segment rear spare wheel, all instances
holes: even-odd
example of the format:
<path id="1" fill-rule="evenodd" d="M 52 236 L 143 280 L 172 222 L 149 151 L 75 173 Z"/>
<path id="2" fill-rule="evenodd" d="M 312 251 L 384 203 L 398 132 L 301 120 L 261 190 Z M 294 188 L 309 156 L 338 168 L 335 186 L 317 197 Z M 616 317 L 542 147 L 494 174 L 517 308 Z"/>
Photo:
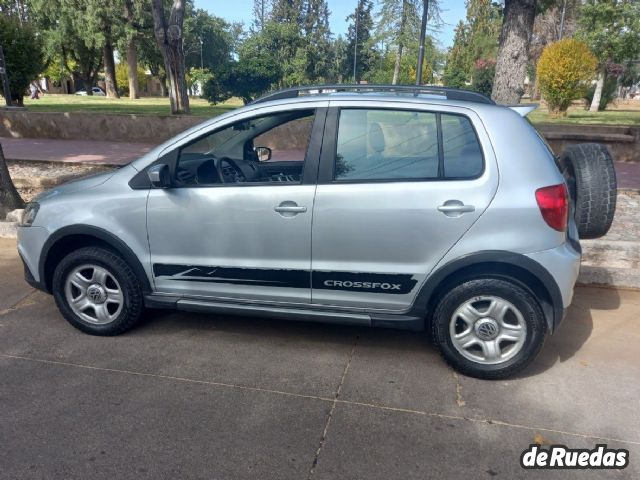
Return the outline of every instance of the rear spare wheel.
<path id="1" fill-rule="evenodd" d="M 613 160 L 607 148 L 603 145 L 595 143 L 586 143 L 568 146 L 559 158 L 559 167 L 567 182 L 569 193 L 574 206 L 574 213 L 580 239 L 592 239 L 604 236 L 608 231 L 613 220 L 616 204 L 617 184 Z"/>

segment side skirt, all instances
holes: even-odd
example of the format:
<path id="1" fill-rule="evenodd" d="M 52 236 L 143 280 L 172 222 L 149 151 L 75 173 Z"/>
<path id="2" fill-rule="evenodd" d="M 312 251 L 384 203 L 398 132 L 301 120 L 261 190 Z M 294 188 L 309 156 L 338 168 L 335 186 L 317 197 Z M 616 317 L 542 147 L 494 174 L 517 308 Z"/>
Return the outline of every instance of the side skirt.
<path id="1" fill-rule="evenodd" d="M 424 329 L 424 318 L 406 315 L 340 311 L 323 308 L 303 307 L 297 306 L 293 307 L 256 304 L 225 302 L 210 300 L 181 298 L 150 294 L 145 297 L 145 306 L 149 308 L 172 309 L 200 313 L 208 313 L 224 315 L 252 316 L 284 320 L 301 321 L 375 327 L 402 329 L 419 331 Z"/>

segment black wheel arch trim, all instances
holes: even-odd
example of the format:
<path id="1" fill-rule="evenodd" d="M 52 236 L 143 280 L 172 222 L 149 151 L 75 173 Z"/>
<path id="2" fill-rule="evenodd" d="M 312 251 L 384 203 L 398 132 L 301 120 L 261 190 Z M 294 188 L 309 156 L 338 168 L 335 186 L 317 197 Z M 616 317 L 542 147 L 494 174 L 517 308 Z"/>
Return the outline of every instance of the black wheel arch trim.
<path id="1" fill-rule="evenodd" d="M 545 315 L 549 332 L 553 332 L 557 328 L 564 316 L 563 300 L 558 284 L 545 267 L 523 254 L 506 251 L 493 250 L 469 254 L 456 259 L 446 264 L 430 274 L 418 293 L 411 309 L 411 314 L 416 315 L 421 312 L 430 314 L 429 309 L 430 303 L 438 292 L 438 290 L 449 277 L 460 271 L 463 276 L 465 270 L 476 265 L 491 263 L 503 264 L 508 267 L 514 267 L 524 270 L 534 277 L 544 287 L 550 299 L 536 297 L 540 303 Z M 484 272 L 499 277 L 509 276 L 499 272 Z M 531 290 L 531 286 L 526 281 L 514 278 L 518 281 Z"/>
<path id="2" fill-rule="evenodd" d="M 46 280 L 46 267 L 47 261 L 51 248 L 64 238 L 76 235 L 84 235 L 93 237 L 105 243 L 115 251 L 122 256 L 125 261 L 132 269 L 142 285 L 143 293 L 147 294 L 153 292 L 147 275 L 138 257 L 125 242 L 110 232 L 102 228 L 95 226 L 80 224 L 63 227 L 51 234 L 44 244 L 41 253 L 38 266 L 39 278 L 39 283 L 44 291 L 51 294 L 51 289 Z"/>

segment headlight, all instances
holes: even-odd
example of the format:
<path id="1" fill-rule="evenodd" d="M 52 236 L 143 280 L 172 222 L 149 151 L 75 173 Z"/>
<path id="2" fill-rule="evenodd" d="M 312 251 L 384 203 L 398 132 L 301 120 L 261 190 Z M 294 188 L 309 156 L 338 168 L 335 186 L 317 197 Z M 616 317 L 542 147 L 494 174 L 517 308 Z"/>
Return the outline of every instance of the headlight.
<path id="1" fill-rule="evenodd" d="M 27 204 L 23 213 L 22 220 L 20 223 L 20 226 L 27 227 L 31 226 L 35 219 L 39 209 L 39 204 L 35 202 Z"/>

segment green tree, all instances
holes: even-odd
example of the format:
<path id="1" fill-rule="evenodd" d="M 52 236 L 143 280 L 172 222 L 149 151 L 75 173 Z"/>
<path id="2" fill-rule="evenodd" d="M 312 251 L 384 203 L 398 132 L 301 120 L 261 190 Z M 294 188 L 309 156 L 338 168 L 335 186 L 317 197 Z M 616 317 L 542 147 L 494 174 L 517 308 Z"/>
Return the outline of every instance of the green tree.
<path id="1" fill-rule="evenodd" d="M 12 100 L 19 105 L 23 104 L 24 94 L 30 84 L 44 68 L 43 57 L 35 31 L 30 24 L 21 24 L 17 17 L 0 15 L 0 44 L 3 48 Z"/>
<path id="2" fill-rule="evenodd" d="M 107 10 L 107 6 L 99 5 L 97 0 L 78 3 L 74 0 L 31 0 L 31 13 L 40 30 L 47 63 L 61 59 L 66 69 L 73 72 L 75 78 L 79 78 L 89 95 L 106 58 L 109 64 L 113 57 L 113 38 L 118 27 L 111 19 L 112 10 Z M 108 64 L 106 74 L 108 83 L 112 80 L 115 87 L 115 64 L 112 72 Z M 75 70 L 69 68 L 71 64 L 75 64 Z M 109 28 L 105 27 L 109 23 Z"/>
<path id="3" fill-rule="evenodd" d="M 9 16 L 13 17 L 18 20 L 22 24 L 27 23 L 29 19 L 28 17 L 29 7 L 25 0 L 0 0 L 0 15 L 5 16 Z"/>
<path id="4" fill-rule="evenodd" d="M 216 70 L 213 76 L 204 84 L 203 97 L 214 104 L 224 101 L 234 96 L 242 99 L 245 104 L 250 102 L 259 95 L 267 90 L 283 76 L 277 60 L 268 50 L 259 48 L 253 41 L 244 45 L 239 54 L 238 60 L 229 63 Z"/>
<path id="5" fill-rule="evenodd" d="M 636 0 L 587 0 L 580 6 L 577 37 L 583 39 L 595 54 L 599 63 L 596 87 L 589 111 L 595 111 L 599 109 L 602 92 L 606 82 L 608 62 L 622 63 L 636 58 L 640 52 L 640 3 Z"/>
<path id="6" fill-rule="evenodd" d="M 116 64 L 116 77 L 120 95 L 129 95 L 129 83 L 130 73 L 128 65 L 122 63 Z M 136 91 L 141 91 L 145 86 L 147 82 L 145 71 L 141 66 L 137 66 L 136 79 L 137 83 L 136 87 Z"/>
<path id="7" fill-rule="evenodd" d="M 467 82 L 470 78 L 467 67 L 467 52 L 468 42 L 467 37 L 468 35 L 467 28 L 463 21 L 459 21 L 458 25 L 456 26 L 454 40 L 452 47 L 448 51 L 444 73 L 443 81 L 446 86 L 457 88 L 464 88 Z"/>
<path id="8" fill-rule="evenodd" d="M 253 18 L 252 26 L 254 30 L 259 31 L 263 29 L 266 22 L 269 20 L 271 4 L 270 0 L 254 0 L 253 13 L 254 20 Z"/>
<path id="9" fill-rule="evenodd" d="M 329 25 L 329 10 L 326 0 L 306 0 L 304 15 L 304 51 L 303 51 L 305 66 L 304 66 L 307 79 L 311 82 L 320 83 L 326 82 L 335 77 L 332 41 L 332 36 Z"/>
<path id="10" fill-rule="evenodd" d="M 376 35 L 378 39 L 388 44 L 393 45 L 395 49 L 393 68 L 393 74 L 391 82 L 393 85 L 397 84 L 399 79 L 403 54 L 408 45 L 417 44 L 420 26 L 420 17 L 419 10 L 423 2 L 420 0 L 382 0 L 378 21 Z"/>
<path id="11" fill-rule="evenodd" d="M 472 71 L 475 67 L 477 60 L 493 59 L 497 58 L 499 40 L 502 18 L 502 13 L 500 5 L 490 0 L 469 0 L 467 3 L 467 16 L 466 16 L 469 32 L 467 48 L 467 56 L 468 68 Z"/>
<path id="12" fill-rule="evenodd" d="M 490 96 L 492 92 L 496 61 L 492 59 L 480 59 L 475 62 L 472 83 L 472 89 L 485 95 Z"/>
<path id="13" fill-rule="evenodd" d="M 172 114 L 190 114 L 189 101 L 185 76 L 185 63 L 183 46 L 184 38 L 184 30 L 185 0 L 173 0 L 171 8 L 167 13 L 163 0 L 152 0 L 152 10 L 154 22 L 154 32 L 157 44 L 163 58 L 164 68 L 169 80 L 169 95 Z"/>
<path id="14" fill-rule="evenodd" d="M 273 0 L 270 16 L 270 20 L 279 23 L 284 23 L 296 25 L 302 25 L 304 19 L 303 14 L 303 10 L 304 0 Z"/>
<path id="15" fill-rule="evenodd" d="M 486 85 L 486 73 L 484 69 L 476 70 L 477 61 L 487 62 L 496 59 L 502 14 L 500 5 L 490 0 L 468 0 L 466 6 L 466 18 L 464 22 L 460 21 L 455 31 L 454 43 L 448 54 L 444 78 L 447 85 L 463 89 L 468 83 L 474 83 L 474 74 L 478 73 L 483 77 L 482 82 Z"/>
<path id="16" fill-rule="evenodd" d="M 349 24 L 347 36 L 348 46 L 346 60 L 346 65 L 350 71 L 344 72 L 346 78 L 351 77 L 356 84 L 365 78 L 375 65 L 377 58 L 374 43 L 372 36 L 373 25 L 372 12 L 373 5 L 372 0 L 359 0 L 354 12 L 345 19 Z"/>
<path id="17" fill-rule="evenodd" d="M 194 68 L 204 68 L 213 70 L 230 61 L 235 42 L 235 37 L 239 36 L 238 25 L 233 25 L 218 17 L 212 15 L 202 9 L 191 10 L 188 5 L 184 23 L 184 41 L 185 63 L 187 70 Z"/>

